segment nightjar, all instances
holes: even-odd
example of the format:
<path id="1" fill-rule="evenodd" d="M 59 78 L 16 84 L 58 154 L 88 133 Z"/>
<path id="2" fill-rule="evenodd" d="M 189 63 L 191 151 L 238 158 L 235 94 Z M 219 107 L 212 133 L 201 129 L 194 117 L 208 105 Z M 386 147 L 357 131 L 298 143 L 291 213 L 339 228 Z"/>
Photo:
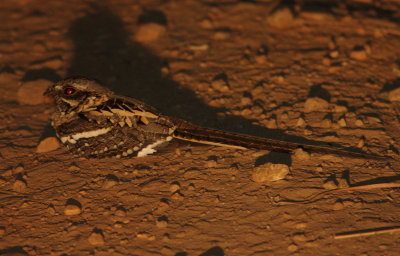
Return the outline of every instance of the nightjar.
<path id="1" fill-rule="evenodd" d="M 109 157 L 144 156 L 156 152 L 158 148 L 172 140 L 180 140 L 212 145 L 222 146 L 240 149 L 255 149 L 285 152 L 291 152 L 299 148 L 314 152 L 340 155 L 361 158 L 372 158 L 379 159 L 384 157 L 351 151 L 341 148 L 303 144 L 250 136 L 207 128 L 200 127 L 184 120 L 163 115 L 152 107 L 132 98 L 116 95 L 110 90 L 102 86 L 97 81 L 81 77 L 66 79 L 58 82 L 48 88 L 45 94 L 52 95 L 55 99 L 56 109 L 52 117 L 52 125 L 55 129 L 57 136 L 68 149 L 79 156 L 88 157 Z"/>

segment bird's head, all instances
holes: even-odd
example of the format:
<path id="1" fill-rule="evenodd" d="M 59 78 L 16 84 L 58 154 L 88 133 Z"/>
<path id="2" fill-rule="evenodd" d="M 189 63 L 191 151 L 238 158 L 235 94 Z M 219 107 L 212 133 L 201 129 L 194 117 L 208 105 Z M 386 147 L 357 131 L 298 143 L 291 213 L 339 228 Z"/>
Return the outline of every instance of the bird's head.
<path id="1" fill-rule="evenodd" d="M 49 95 L 54 97 L 57 109 L 59 111 L 63 114 L 70 114 L 88 111 L 97 107 L 101 105 L 112 97 L 113 93 L 112 91 L 102 86 L 95 80 L 88 79 L 83 77 L 75 77 L 73 78 L 68 78 L 60 81 L 49 87 L 44 94 Z"/>

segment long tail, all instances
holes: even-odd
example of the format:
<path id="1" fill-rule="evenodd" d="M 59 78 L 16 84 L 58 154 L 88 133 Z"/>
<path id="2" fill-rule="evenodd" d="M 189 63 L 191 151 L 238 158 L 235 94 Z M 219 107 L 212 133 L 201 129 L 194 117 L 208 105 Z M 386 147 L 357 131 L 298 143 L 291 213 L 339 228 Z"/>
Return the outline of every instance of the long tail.
<path id="1" fill-rule="evenodd" d="M 323 154 L 332 154 L 354 158 L 359 158 L 381 160 L 389 160 L 393 158 L 360 152 L 350 151 L 346 148 L 305 144 L 257 137 L 207 128 L 200 127 L 185 121 L 179 119 L 178 127 L 173 134 L 174 138 L 197 143 L 228 147 L 242 149 L 250 149 L 267 150 L 290 153 L 299 148 L 301 148 L 307 151 Z"/>

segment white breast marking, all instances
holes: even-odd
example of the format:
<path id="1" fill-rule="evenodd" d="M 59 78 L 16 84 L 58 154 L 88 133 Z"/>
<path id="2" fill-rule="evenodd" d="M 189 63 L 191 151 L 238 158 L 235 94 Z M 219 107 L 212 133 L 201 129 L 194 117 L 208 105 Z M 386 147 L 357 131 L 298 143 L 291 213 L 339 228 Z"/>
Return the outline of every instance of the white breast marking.
<path id="1" fill-rule="evenodd" d="M 101 129 L 100 129 L 89 131 L 78 133 L 73 134 L 68 136 L 61 137 L 60 140 L 64 143 L 68 141 L 69 142 L 72 144 L 75 144 L 77 140 L 81 139 L 82 138 L 89 138 L 94 137 L 105 134 L 111 130 L 111 128 L 103 128 Z"/>

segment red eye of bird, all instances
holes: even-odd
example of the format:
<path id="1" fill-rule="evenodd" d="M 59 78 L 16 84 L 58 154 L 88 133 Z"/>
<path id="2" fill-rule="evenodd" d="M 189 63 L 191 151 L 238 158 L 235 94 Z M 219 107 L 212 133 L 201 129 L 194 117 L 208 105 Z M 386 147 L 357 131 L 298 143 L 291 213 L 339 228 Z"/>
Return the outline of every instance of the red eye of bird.
<path id="1" fill-rule="evenodd" d="M 64 89 L 64 94 L 69 96 L 74 94 L 76 91 L 75 89 L 71 87 L 68 87 Z"/>

